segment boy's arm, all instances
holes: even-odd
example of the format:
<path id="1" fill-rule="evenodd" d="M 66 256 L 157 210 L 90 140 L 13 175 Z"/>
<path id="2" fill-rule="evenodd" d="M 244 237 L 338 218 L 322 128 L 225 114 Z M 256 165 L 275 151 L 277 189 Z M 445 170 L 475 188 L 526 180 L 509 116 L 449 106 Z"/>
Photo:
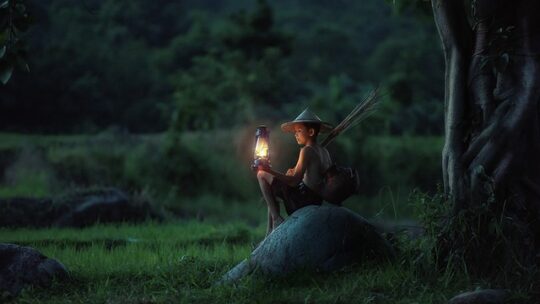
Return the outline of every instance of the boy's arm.
<path id="1" fill-rule="evenodd" d="M 311 158 L 311 150 L 304 147 L 300 151 L 299 157 L 296 166 L 292 170 L 292 175 L 286 175 L 276 171 L 268 167 L 261 167 L 261 169 L 271 174 L 276 178 L 291 186 L 295 186 L 301 182 L 307 166 L 306 165 Z"/>

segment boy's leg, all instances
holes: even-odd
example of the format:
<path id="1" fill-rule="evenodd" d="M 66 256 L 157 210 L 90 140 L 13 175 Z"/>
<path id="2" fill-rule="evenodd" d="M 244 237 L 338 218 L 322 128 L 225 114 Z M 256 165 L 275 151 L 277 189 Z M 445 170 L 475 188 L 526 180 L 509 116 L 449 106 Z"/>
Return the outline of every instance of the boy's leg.
<path id="1" fill-rule="evenodd" d="M 279 206 L 271 190 L 270 186 L 273 180 L 273 176 L 268 173 L 260 170 L 257 174 L 258 181 L 264 198 L 267 203 L 269 216 L 268 217 L 269 222 L 267 226 L 267 232 L 272 230 L 284 220 L 280 215 L 279 210 Z"/>
<path id="2" fill-rule="evenodd" d="M 268 208 L 267 215 L 268 213 L 267 220 L 267 225 L 266 236 L 268 236 L 271 232 L 273 230 L 273 226 L 270 208 Z"/>

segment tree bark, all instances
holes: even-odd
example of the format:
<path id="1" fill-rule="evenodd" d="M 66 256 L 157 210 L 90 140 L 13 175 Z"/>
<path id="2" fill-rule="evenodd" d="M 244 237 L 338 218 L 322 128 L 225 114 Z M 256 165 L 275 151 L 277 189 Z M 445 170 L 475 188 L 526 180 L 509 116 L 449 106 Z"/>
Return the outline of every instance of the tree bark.
<path id="1" fill-rule="evenodd" d="M 438 31 L 442 41 L 446 67 L 445 76 L 445 140 L 442 157 L 442 164 L 444 189 L 455 201 L 455 208 L 462 208 L 465 199 L 461 177 L 464 169 L 459 160 L 464 151 L 465 147 L 463 142 L 467 99 L 466 90 L 466 71 L 470 57 L 472 37 L 472 33 L 466 22 L 466 16 L 460 1 L 433 0 L 433 7 L 434 16 Z"/>
<path id="2" fill-rule="evenodd" d="M 479 247 L 471 251 L 469 245 L 471 237 L 489 233 L 493 221 L 502 227 L 502 233 L 480 236 L 479 244 L 486 245 L 485 240 L 514 238 L 506 242 L 506 260 L 518 258 L 518 263 L 539 265 L 540 223 L 540 107 L 540 20 L 540 0 L 474 0 L 468 5 L 462 0 L 432 0 L 433 13 L 444 51 L 446 68 L 445 87 L 445 142 L 442 158 L 444 190 L 453 205 L 453 218 L 469 211 L 468 223 L 479 227 L 464 230 L 471 235 L 459 235 L 453 232 L 444 236 L 447 251 L 460 251 L 473 256 L 473 260 L 480 262 L 487 259 L 485 253 Z M 489 216 L 480 215 L 481 210 L 489 212 Z"/>

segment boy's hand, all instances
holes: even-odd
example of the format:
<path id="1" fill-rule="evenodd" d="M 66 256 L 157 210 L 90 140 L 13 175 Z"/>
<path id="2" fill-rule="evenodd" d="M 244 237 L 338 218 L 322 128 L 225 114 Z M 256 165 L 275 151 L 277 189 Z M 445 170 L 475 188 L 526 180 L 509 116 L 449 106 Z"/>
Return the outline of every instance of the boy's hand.
<path id="1" fill-rule="evenodd" d="M 258 166 L 258 170 L 260 170 L 268 172 L 270 168 L 268 165 L 260 164 Z"/>
<path id="2" fill-rule="evenodd" d="M 287 176 L 293 176 L 294 174 L 294 168 L 290 168 L 292 169 L 288 169 L 286 173 Z"/>

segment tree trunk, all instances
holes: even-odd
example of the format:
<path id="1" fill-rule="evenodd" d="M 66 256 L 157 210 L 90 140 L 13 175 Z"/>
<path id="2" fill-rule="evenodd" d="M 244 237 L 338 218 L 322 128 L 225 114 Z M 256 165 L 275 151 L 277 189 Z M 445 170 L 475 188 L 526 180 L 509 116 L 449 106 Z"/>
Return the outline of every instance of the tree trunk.
<path id="1" fill-rule="evenodd" d="M 439 240 L 441 252 L 447 257 L 463 257 L 468 268 L 482 272 L 495 269 L 489 266 L 492 258 L 500 258 L 505 266 L 517 264 L 524 268 L 530 265 L 539 265 L 540 225 L 540 114 L 540 35 L 540 0 L 472 0 L 466 3 L 462 0 L 432 0 L 435 21 L 442 41 L 446 64 L 445 93 L 445 141 L 442 166 L 445 193 L 453 204 L 453 213 L 449 219 L 448 228 Z"/>

